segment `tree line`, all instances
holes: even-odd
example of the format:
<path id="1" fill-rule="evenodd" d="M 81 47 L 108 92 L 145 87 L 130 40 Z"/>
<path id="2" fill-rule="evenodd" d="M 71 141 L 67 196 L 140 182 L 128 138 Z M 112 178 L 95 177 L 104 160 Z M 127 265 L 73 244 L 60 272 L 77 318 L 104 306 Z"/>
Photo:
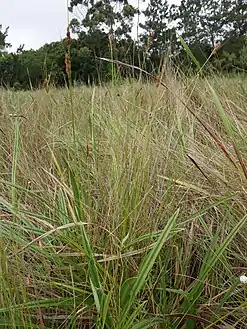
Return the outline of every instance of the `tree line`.
<path id="1" fill-rule="evenodd" d="M 182 0 L 179 5 L 170 5 L 167 0 L 148 0 L 144 10 L 134 6 L 127 0 L 71 0 L 68 10 L 78 14 L 70 23 L 70 30 L 73 36 L 69 44 L 69 51 L 71 64 L 70 69 L 73 82 L 90 84 L 109 80 L 118 75 L 139 74 L 128 68 L 116 70 L 110 62 L 102 61 L 101 58 L 115 59 L 133 65 L 140 66 L 148 71 L 157 73 L 161 68 L 163 59 L 169 60 L 171 66 L 182 70 L 187 73 L 192 73 L 200 66 L 204 66 L 204 71 L 227 72 L 247 72 L 247 0 Z M 17 89 L 37 88 L 48 82 L 58 86 L 63 86 L 67 81 L 65 53 L 68 49 L 67 36 L 63 40 L 46 44 L 37 50 L 28 50 L 22 45 L 14 52 L 9 53 L 8 28 L 4 29 L 0 26 L 0 85 Z M 79 13 L 83 13 L 82 18 Z"/>

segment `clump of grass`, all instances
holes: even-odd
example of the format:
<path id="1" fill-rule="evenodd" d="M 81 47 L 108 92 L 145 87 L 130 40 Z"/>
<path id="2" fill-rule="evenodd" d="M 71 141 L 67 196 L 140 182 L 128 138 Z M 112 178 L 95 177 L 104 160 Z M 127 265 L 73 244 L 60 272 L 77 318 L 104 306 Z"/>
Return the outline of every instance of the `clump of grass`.
<path id="1" fill-rule="evenodd" d="M 3 125 L 1 129 L 0 184 L 1 195 L 0 242 L 1 263 L 0 288 L 0 324 L 7 328 L 183 328 L 220 328 L 234 324 L 244 328 L 246 321 L 245 287 L 238 278 L 246 272 L 245 238 L 246 234 L 246 180 L 244 167 L 246 163 L 246 123 L 245 118 L 247 90 L 235 77 L 231 81 L 213 78 L 208 81 L 198 77 L 195 84 L 189 80 L 177 80 L 169 75 L 168 90 L 151 83 L 142 84 L 138 83 L 89 88 L 83 87 L 73 89 L 73 109 L 74 127 L 71 133 L 71 100 L 66 90 L 49 89 L 49 95 L 44 90 L 35 92 L 20 92 L 0 91 Z M 26 120 L 14 117 L 9 114 L 22 115 Z"/>

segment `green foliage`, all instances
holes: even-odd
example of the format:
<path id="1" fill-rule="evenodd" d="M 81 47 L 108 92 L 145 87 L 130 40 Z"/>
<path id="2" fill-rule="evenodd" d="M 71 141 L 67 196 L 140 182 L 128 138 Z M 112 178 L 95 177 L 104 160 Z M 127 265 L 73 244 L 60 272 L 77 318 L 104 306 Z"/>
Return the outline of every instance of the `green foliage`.
<path id="1" fill-rule="evenodd" d="M 247 2 L 244 0 L 238 0 L 233 2 L 230 14 L 231 18 L 232 17 L 231 21 L 233 24 L 231 34 L 232 34 L 236 36 L 241 36 L 245 35 L 246 37 L 247 25 Z"/>
<path id="2" fill-rule="evenodd" d="M 161 54 L 164 52 L 168 52 L 170 48 L 171 44 L 173 44 L 176 39 L 176 37 L 174 29 L 169 28 L 169 6 L 167 0 L 161 0 L 157 1 L 153 0 L 150 0 L 147 7 L 143 12 L 145 19 L 145 23 L 140 23 L 140 27 L 144 30 L 142 37 L 143 44 L 147 44 L 149 38 L 152 33 L 152 39 L 150 45 L 149 50 L 156 53 Z"/>
<path id="3" fill-rule="evenodd" d="M 5 52 L 6 48 L 10 47 L 12 45 L 6 42 L 6 37 L 7 39 L 9 27 L 7 27 L 3 32 L 2 29 L 2 25 L 0 25 L 0 55 L 1 57 L 1 53 Z"/>
<path id="4" fill-rule="evenodd" d="M 70 12 L 76 7 L 80 7 L 80 13 L 86 11 L 86 15 L 82 19 L 81 23 L 81 27 L 85 28 L 86 30 L 91 31 L 101 29 L 106 29 L 107 32 L 114 33 L 117 38 L 122 38 L 128 37 L 133 25 L 133 19 L 137 11 L 127 0 L 123 1 L 115 0 L 110 1 L 108 0 L 104 0 L 98 1 L 94 0 L 90 1 L 86 0 L 70 0 Z M 77 29 L 77 33 L 79 26 L 78 21 L 73 20 L 73 24 Z"/>
<path id="5" fill-rule="evenodd" d="M 115 0 L 90 1 L 86 0 L 71 0 L 69 10 L 78 12 L 85 12 L 84 17 L 73 18 L 69 25 L 72 33 L 76 34 L 76 38 L 71 40 L 70 50 L 71 60 L 71 77 L 74 83 L 90 84 L 113 80 L 118 76 L 139 77 L 139 72 L 130 69 L 126 70 L 102 61 L 98 58 L 109 58 L 144 68 L 148 71 L 159 73 L 165 58 L 169 57 L 169 62 L 171 66 L 179 68 L 185 73 L 194 74 L 201 66 L 204 74 L 215 72 L 225 73 L 234 72 L 245 72 L 247 68 L 246 60 L 247 28 L 247 5 L 246 1 L 225 0 L 221 1 L 213 0 L 182 0 L 179 5 L 170 5 L 167 0 L 149 1 L 142 13 L 127 1 Z M 0 53 L 5 54 L 0 57 L 0 84 L 5 87 L 10 87 L 16 90 L 22 89 L 39 88 L 47 81 L 51 84 L 57 86 L 64 86 L 68 81 L 65 64 L 66 39 L 48 44 L 35 51 L 31 50 L 25 51 L 24 45 L 20 45 L 15 53 L 7 54 L 6 49 L 9 45 L 6 41 L 8 29 L 0 31 Z M 140 22 L 141 32 L 137 41 L 131 37 L 134 19 L 137 14 L 142 14 L 145 18 Z M 222 46 L 213 53 L 216 42 L 220 41 Z M 188 45 L 186 50 L 184 46 L 182 40 Z"/>

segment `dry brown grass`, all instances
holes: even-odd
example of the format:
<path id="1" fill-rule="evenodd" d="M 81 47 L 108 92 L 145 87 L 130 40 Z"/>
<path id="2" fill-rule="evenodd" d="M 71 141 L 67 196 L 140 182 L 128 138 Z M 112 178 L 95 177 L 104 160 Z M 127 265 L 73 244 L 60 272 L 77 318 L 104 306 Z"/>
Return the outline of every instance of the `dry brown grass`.
<path id="1" fill-rule="evenodd" d="M 46 230 L 74 221 L 70 174 L 72 170 L 81 189 L 81 200 L 90 241 L 96 253 L 111 256 L 130 252 L 119 268 L 119 278 L 136 274 L 142 254 L 141 248 L 147 246 L 146 241 L 134 244 L 135 240 L 144 234 L 156 231 L 164 227 L 169 217 L 179 208 L 179 224 L 183 229 L 183 233 L 178 233 L 168 244 L 150 278 L 150 291 L 145 295 L 149 302 L 146 310 L 153 313 L 181 311 L 182 300 L 175 292 L 167 297 L 167 305 L 156 305 L 153 282 L 159 283 L 161 275 L 158 270 L 162 262 L 166 263 L 164 273 L 169 288 L 187 291 L 195 284 L 203 260 L 216 239 L 218 246 L 222 243 L 241 218 L 246 214 L 247 184 L 238 156 L 247 164 L 247 124 L 246 115 L 247 83 L 239 78 L 225 79 L 210 78 L 210 83 L 216 92 L 231 122 L 238 154 L 234 150 L 231 139 L 225 128 L 214 100 L 205 80 L 183 81 L 165 77 L 169 90 L 154 84 L 124 84 L 114 87 L 77 88 L 73 92 L 73 104 L 75 116 L 76 150 L 71 129 L 70 98 L 66 90 L 57 90 L 15 93 L 8 91 L 0 91 L 1 124 L 0 191 L 2 204 L 12 203 L 13 191 L 11 184 L 13 173 L 15 122 L 19 119 L 20 129 L 16 176 L 18 212 L 12 217 L 20 229 L 9 243 L 2 252 L 6 260 L 14 247 L 15 253 Z M 80 287 L 79 277 L 86 273 L 79 271 L 79 264 L 85 264 L 83 257 L 72 257 L 73 252 L 79 256 L 80 232 L 74 228 L 68 235 L 69 241 L 64 236 L 47 239 L 36 245 L 40 252 L 27 248 L 28 260 L 16 255 L 15 262 L 9 263 L 12 272 L 32 277 L 38 290 L 36 297 L 40 299 L 63 295 L 63 289 L 48 287 L 53 282 Z M 246 229 L 244 226 L 233 239 L 231 245 L 208 275 L 198 306 L 198 313 L 209 319 L 220 301 L 218 295 L 231 288 L 242 268 L 246 267 Z M 235 316 L 230 314 L 229 307 L 233 305 L 239 313 L 239 306 L 245 302 L 241 290 L 236 290 L 221 308 L 216 317 L 226 316 L 225 324 L 230 322 Z M 228 158 L 206 129 L 188 110 L 184 104 L 202 120 L 226 147 Z M 6 229 L 11 221 L 8 216 L 13 216 L 2 209 L 1 221 Z M 0 301 L 1 308 L 14 304 L 13 298 L 9 296 L 9 302 Z M 55 271 L 47 273 L 44 269 L 50 267 L 53 256 Z M 34 297 L 27 288 L 23 288 L 29 302 Z M 105 276 L 105 285 L 113 285 L 112 278 Z M 71 265 L 80 275 L 74 273 L 73 284 L 70 271 Z M 1 236 L 3 247 L 8 237 L 7 233 Z M 242 323 L 245 323 L 245 311 L 241 308 Z M 2 286 L 8 286 L 8 278 L 1 281 Z M 170 319 L 169 325 L 175 329 L 175 322 Z M 29 224 L 33 231 L 23 231 Z M 61 215 L 61 207 L 65 207 L 66 213 Z M 38 262 L 43 262 L 40 272 Z M 85 276 L 85 284 L 89 290 L 88 282 Z M 110 271 L 108 262 L 104 268 Z M 34 265 L 32 270 L 29 258 Z M 19 300 L 23 299 L 24 291 Z"/>

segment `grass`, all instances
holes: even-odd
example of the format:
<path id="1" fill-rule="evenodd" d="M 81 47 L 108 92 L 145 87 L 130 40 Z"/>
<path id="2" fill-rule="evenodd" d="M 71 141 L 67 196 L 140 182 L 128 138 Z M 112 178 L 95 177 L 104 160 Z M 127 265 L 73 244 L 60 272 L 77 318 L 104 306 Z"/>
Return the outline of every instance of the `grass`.
<path id="1" fill-rule="evenodd" d="M 163 79 L 169 89 L 150 83 L 129 83 L 100 87 L 81 87 L 70 91 L 54 89 L 49 91 L 23 92 L 0 91 L 1 124 L 0 181 L 0 328 L 107 328 L 130 329 L 157 328 L 245 328 L 247 319 L 246 286 L 240 284 L 239 277 L 247 271 L 246 233 L 246 204 L 247 123 L 246 119 L 247 81 L 242 77 L 187 80 L 186 78 L 177 79 L 168 74 Z"/>

